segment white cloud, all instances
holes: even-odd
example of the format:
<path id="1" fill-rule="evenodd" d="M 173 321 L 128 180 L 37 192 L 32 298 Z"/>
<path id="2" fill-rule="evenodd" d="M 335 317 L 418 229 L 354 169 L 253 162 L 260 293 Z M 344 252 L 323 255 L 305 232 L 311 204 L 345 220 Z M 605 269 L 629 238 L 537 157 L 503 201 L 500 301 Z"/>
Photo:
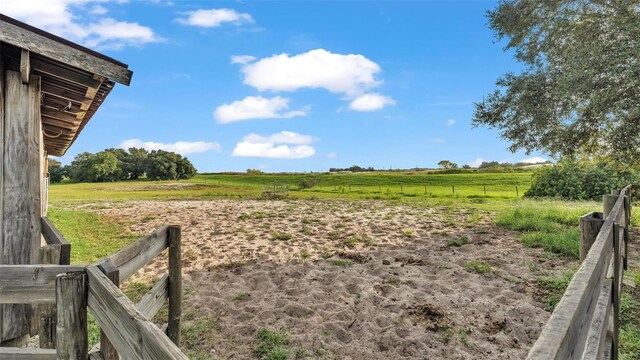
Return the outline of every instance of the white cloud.
<path id="1" fill-rule="evenodd" d="M 199 141 L 193 142 L 180 141 L 173 143 L 145 142 L 139 139 L 130 139 L 123 142 L 119 145 L 119 148 L 128 149 L 132 147 L 139 148 L 143 148 L 149 150 L 161 150 L 175 152 L 184 155 L 213 151 L 220 152 L 221 148 L 220 143 Z"/>
<path id="2" fill-rule="evenodd" d="M 139 45 L 161 41 L 150 28 L 134 23 L 118 21 L 111 18 L 104 18 L 98 22 L 87 27 L 90 35 L 85 38 L 85 44 L 92 47 L 119 49 L 129 45 L 139 46 Z"/>
<path id="3" fill-rule="evenodd" d="M 449 126 L 453 126 L 456 122 L 456 120 L 452 119 L 448 119 L 446 122 L 446 126 L 451 127 Z"/>
<path id="4" fill-rule="evenodd" d="M 374 93 L 369 93 L 361 96 L 352 101 L 349 105 L 349 108 L 352 110 L 364 112 L 373 111 L 381 109 L 387 105 L 395 105 L 396 101 L 389 97 Z"/>
<path id="5" fill-rule="evenodd" d="M 137 46 L 148 43 L 163 41 L 152 29 L 134 22 L 126 22 L 107 17 L 102 17 L 106 12 L 106 8 L 100 5 L 105 0 L 2 0 L 2 13 L 54 34 L 87 46 L 101 49 L 106 48 L 120 48 L 131 45 Z M 93 16 L 86 17 L 87 12 Z"/>
<path id="6" fill-rule="evenodd" d="M 220 9 L 203 9 L 182 13 L 188 17 L 184 18 L 180 18 L 176 19 L 177 22 L 186 25 L 209 28 L 221 26 L 224 23 L 229 23 L 235 25 L 240 25 L 248 23 L 253 23 L 254 21 L 250 14 L 237 12 L 233 9 L 224 8 Z"/>
<path id="7" fill-rule="evenodd" d="M 468 165 L 472 167 L 479 167 L 482 163 L 486 161 L 485 159 L 481 158 L 477 158 L 471 161 L 467 162 L 467 166 Z"/>
<path id="8" fill-rule="evenodd" d="M 244 64 L 242 70 L 244 77 L 244 83 L 261 91 L 295 91 L 302 88 L 322 88 L 334 93 L 341 93 L 353 98 L 362 95 L 368 90 L 380 85 L 381 81 L 376 79 L 376 74 L 380 73 L 380 66 L 362 55 L 356 54 L 345 55 L 332 53 L 323 49 L 316 49 L 302 54 L 291 56 L 285 53 L 263 58 L 257 61 Z"/>
<path id="9" fill-rule="evenodd" d="M 429 142 L 435 144 L 442 144 L 446 142 L 447 141 L 443 138 L 439 137 L 434 137 L 430 139 L 429 138 Z"/>
<path id="10" fill-rule="evenodd" d="M 257 58 L 256 57 L 248 55 L 235 55 L 231 57 L 231 63 L 234 64 L 246 64 L 255 60 Z"/>
<path id="11" fill-rule="evenodd" d="M 94 5 L 90 10 L 90 14 L 95 15 L 103 15 L 107 13 L 108 11 L 104 6 L 98 5 Z"/>
<path id="12" fill-rule="evenodd" d="M 283 131 L 267 136 L 263 136 L 252 133 L 246 136 L 237 144 L 232 153 L 232 156 L 241 157 L 275 158 L 282 159 L 300 159 L 310 157 L 315 154 L 315 149 L 308 145 L 314 140 L 312 136 L 297 133 L 289 131 Z"/>
<path id="13" fill-rule="evenodd" d="M 303 116 L 307 114 L 306 109 L 287 111 L 289 108 L 289 99 L 278 96 L 271 98 L 265 98 L 261 96 L 248 96 L 242 100 L 236 101 L 229 104 L 224 104 L 217 107 L 214 111 L 214 117 L 218 123 L 228 123 L 253 119 L 291 118 L 298 116 Z"/>
<path id="14" fill-rule="evenodd" d="M 532 164 L 543 163 L 549 161 L 548 159 L 540 157 L 533 157 L 525 159 L 518 161 L 522 163 Z"/>
<path id="15" fill-rule="evenodd" d="M 331 152 L 327 154 L 327 158 L 332 159 L 337 157 L 337 153 L 335 152 Z"/>

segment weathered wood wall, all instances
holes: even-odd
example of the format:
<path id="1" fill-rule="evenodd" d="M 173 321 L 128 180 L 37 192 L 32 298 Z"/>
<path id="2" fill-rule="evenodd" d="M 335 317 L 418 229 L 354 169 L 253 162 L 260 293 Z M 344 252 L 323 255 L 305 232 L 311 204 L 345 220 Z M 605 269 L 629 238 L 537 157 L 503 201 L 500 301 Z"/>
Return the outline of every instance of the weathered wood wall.
<path id="1" fill-rule="evenodd" d="M 32 75 L 28 77 L 28 83 L 23 83 L 21 73 L 17 71 L 5 70 L 0 65 L 0 79 L 0 109 L 0 139 L 3 143 L 0 147 L 0 219 L 0 264 L 12 265 L 23 264 L 35 264 L 37 260 L 37 250 L 40 246 L 41 240 L 40 218 L 42 213 L 41 197 L 42 193 L 42 136 L 40 116 L 40 77 Z M 30 329 L 31 305 L 15 304 L 1 305 L 0 314 L 0 342 L 16 338 L 28 333 Z"/>

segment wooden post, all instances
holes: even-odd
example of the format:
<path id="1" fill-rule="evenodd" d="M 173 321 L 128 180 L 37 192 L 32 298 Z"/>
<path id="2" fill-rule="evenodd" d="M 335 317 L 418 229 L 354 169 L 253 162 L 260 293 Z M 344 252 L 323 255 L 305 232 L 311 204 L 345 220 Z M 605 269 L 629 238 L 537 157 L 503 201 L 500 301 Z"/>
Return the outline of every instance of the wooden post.
<path id="1" fill-rule="evenodd" d="M 424 185 L 424 193 L 427 194 L 427 187 L 428 186 Z"/>
<path id="2" fill-rule="evenodd" d="M 87 314 L 87 291 L 88 285 L 86 273 L 82 271 L 58 275 L 56 279 L 56 293 L 57 315 L 56 338 L 56 349 L 57 355 L 59 360 L 67 360 L 88 359 Z"/>
<path id="3" fill-rule="evenodd" d="M 41 125 L 40 112 L 40 76 L 30 75 L 28 85 L 23 84 L 20 72 L 7 71 L 0 75 L 4 80 L 3 92 L 0 96 L 0 100 L 4 100 L 0 106 L 4 108 L 0 126 L 4 129 L 0 131 L 0 166 L 0 199 L 0 264 L 36 264 L 41 240 L 40 220 L 41 210 L 40 183 L 42 179 L 40 168 Z M 4 304 L 0 313 L 0 342 L 18 338 L 31 332 L 32 307 L 28 304 Z"/>
<path id="4" fill-rule="evenodd" d="M 516 197 L 519 197 L 519 192 L 517 184 L 515 188 L 516 188 Z"/>
<path id="5" fill-rule="evenodd" d="M 583 261 L 586 257 L 591 247 L 595 241 L 599 232 L 603 225 L 604 221 L 603 214 L 599 212 L 592 212 L 580 217 L 579 227 L 581 235 L 580 240 L 580 246 L 579 251 L 580 257 L 580 261 Z"/>
<path id="6" fill-rule="evenodd" d="M 400 188 L 402 194 L 403 191 L 403 186 L 401 183 Z"/>
<path id="7" fill-rule="evenodd" d="M 620 227 L 618 223 L 615 223 L 613 229 L 613 245 L 614 249 L 613 258 L 614 267 L 613 276 L 613 326 L 612 347 L 611 360 L 618 360 L 619 344 L 619 330 L 620 300 L 621 296 L 620 291 L 621 287 L 620 268 Z"/>
<path id="8" fill-rule="evenodd" d="M 618 196 L 616 195 L 603 195 L 603 211 L 604 219 L 606 219 L 613 208 L 617 200 Z"/>
<path id="9" fill-rule="evenodd" d="M 119 360 L 119 356 L 117 351 L 106 335 L 101 328 L 100 335 L 100 350 L 102 354 L 104 360 Z M 117 267 L 115 267 L 111 261 L 105 261 L 98 266 L 99 268 L 116 287 L 119 287 L 120 281 L 119 271 Z"/>
<path id="10" fill-rule="evenodd" d="M 56 308 L 52 305 L 38 305 L 39 325 L 39 347 L 43 349 L 51 349 L 55 348 L 56 320 Z M 61 250 L 61 245 L 59 244 L 45 246 L 39 249 L 39 264 L 60 264 Z"/>
<path id="11" fill-rule="evenodd" d="M 484 196 L 485 194 L 486 196 L 486 185 L 483 185 Z"/>
<path id="12" fill-rule="evenodd" d="M 181 227 L 176 225 L 171 225 L 168 229 L 169 266 L 169 290 L 168 323 L 167 334 L 174 344 L 179 347 L 181 340 L 181 331 L 180 333 L 181 319 L 182 291 L 181 260 Z"/>
<path id="13" fill-rule="evenodd" d="M 452 186 L 452 193 L 455 194 L 455 188 L 456 187 Z"/>
<path id="14" fill-rule="evenodd" d="M 349 191 L 351 191 L 351 185 L 350 183 L 348 189 L 349 187 Z"/>

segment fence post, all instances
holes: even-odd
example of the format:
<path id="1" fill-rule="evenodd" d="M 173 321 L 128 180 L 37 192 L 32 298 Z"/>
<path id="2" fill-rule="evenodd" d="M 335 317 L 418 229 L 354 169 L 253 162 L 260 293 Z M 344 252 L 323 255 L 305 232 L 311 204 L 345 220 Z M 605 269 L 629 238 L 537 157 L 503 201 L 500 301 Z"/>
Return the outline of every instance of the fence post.
<path id="1" fill-rule="evenodd" d="M 486 185 L 483 185 L 484 196 L 485 194 L 486 196 Z"/>
<path id="2" fill-rule="evenodd" d="M 613 284 L 613 326 L 612 347 L 611 360 L 618 360 L 619 344 L 619 326 L 620 304 L 620 300 L 621 296 L 620 291 L 621 287 L 620 268 L 620 226 L 618 223 L 614 223 L 613 232 L 613 239 L 614 255 Z"/>
<path id="3" fill-rule="evenodd" d="M 56 348 L 57 358 L 61 360 L 67 360 L 88 359 L 87 315 L 87 291 L 88 285 L 86 273 L 82 271 L 61 274 L 56 277 L 56 301 L 57 307 Z"/>
<path id="4" fill-rule="evenodd" d="M 580 261 L 583 261 L 586 257 L 591 247 L 595 241 L 604 223 L 603 213 L 597 212 L 591 212 L 581 217 L 580 218 L 579 226 L 581 235 L 580 238 L 580 245 L 579 249 Z"/>
<path id="5" fill-rule="evenodd" d="M 519 195 L 519 192 L 517 184 L 515 188 L 516 188 L 516 196 L 518 199 Z"/>
<path id="6" fill-rule="evenodd" d="M 606 219 L 613 208 L 617 200 L 618 196 L 616 195 L 603 195 L 603 211 L 604 219 Z"/>
<path id="7" fill-rule="evenodd" d="M 628 191 L 625 197 L 624 207 L 625 217 L 625 226 L 623 230 L 624 249 L 623 262 L 623 266 L 624 270 L 628 270 L 628 255 L 629 237 L 629 233 L 631 218 L 631 204 L 630 191 Z"/>
<path id="8" fill-rule="evenodd" d="M 38 305 L 37 310 L 39 318 L 39 347 L 43 349 L 51 349 L 55 348 L 56 318 L 56 310 L 54 305 Z M 39 255 L 38 264 L 60 264 L 61 248 L 60 244 L 39 247 Z"/>
<path id="9" fill-rule="evenodd" d="M 100 334 L 100 350 L 102 354 L 104 360 L 118 360 L 119 358 L 117 351 L 104 332 L 101 329 Z M 120 284 L 119 271 L 117 267 L 115 267 L 111 261 L 105 261 L 98 266 L 101 271 L 110 279 L 117 288 Z"/>
<path id="10" fill-rule="evenodd" d="M 452 193 L 455 194 L 455 186 L 452 186 Z"/>
<path id="11" fill-rule="evenodd" d="M 181 331 L 180 333 L 181 319 L 182 289 L 181 262 L 181 227 L 176 225 L 171 225 L 168 229 L 169 265 L 169 288 L 168 323 L 167 334 L 174 344 L 179 347 L 181 340 Z"/>

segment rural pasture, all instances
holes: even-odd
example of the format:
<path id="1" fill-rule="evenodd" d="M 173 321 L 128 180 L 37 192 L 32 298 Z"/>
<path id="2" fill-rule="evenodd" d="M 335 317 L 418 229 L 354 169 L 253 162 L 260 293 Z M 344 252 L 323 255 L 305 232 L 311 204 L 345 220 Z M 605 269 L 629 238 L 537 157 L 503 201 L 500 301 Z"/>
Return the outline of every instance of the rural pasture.
<path id="1" fill-rule="evenodd" d="M 530 173 L 422 174 L 368 174 L 308 175 L 198 175 L 192 180 L 176 182 L 133 182 L 51 185 L 49 217 L 72 242 L 72 262 L 87 263 L 98 259 L 165 224 L 181 224 L 185 297 L 182 346 L 192 359 L 434 359 L 508 359 L 525 357 L 578 265 L 578 216 L 601 208 L 599 203 L 521 199 L 530 183 Z M 631 287 L 622 303 L 625 311 L 622 340 L 623 358 L 634 359 L 640 354 L 640 328 L 637 315 L 639 294 Z M 158 259 L 122 286 L 134 301 L 150 287 L 166 266 Z M 259 198 L 266 188 L 289 183 L 288 198 L 277 200 Z M 314 187 L 301 190 L 297 185 L 304 179 L 314 179 Z M 640 272 L 629 271 L 630 279 L 640 280 Z M 631 270 L 638 261 L 634 245 Z"/>

